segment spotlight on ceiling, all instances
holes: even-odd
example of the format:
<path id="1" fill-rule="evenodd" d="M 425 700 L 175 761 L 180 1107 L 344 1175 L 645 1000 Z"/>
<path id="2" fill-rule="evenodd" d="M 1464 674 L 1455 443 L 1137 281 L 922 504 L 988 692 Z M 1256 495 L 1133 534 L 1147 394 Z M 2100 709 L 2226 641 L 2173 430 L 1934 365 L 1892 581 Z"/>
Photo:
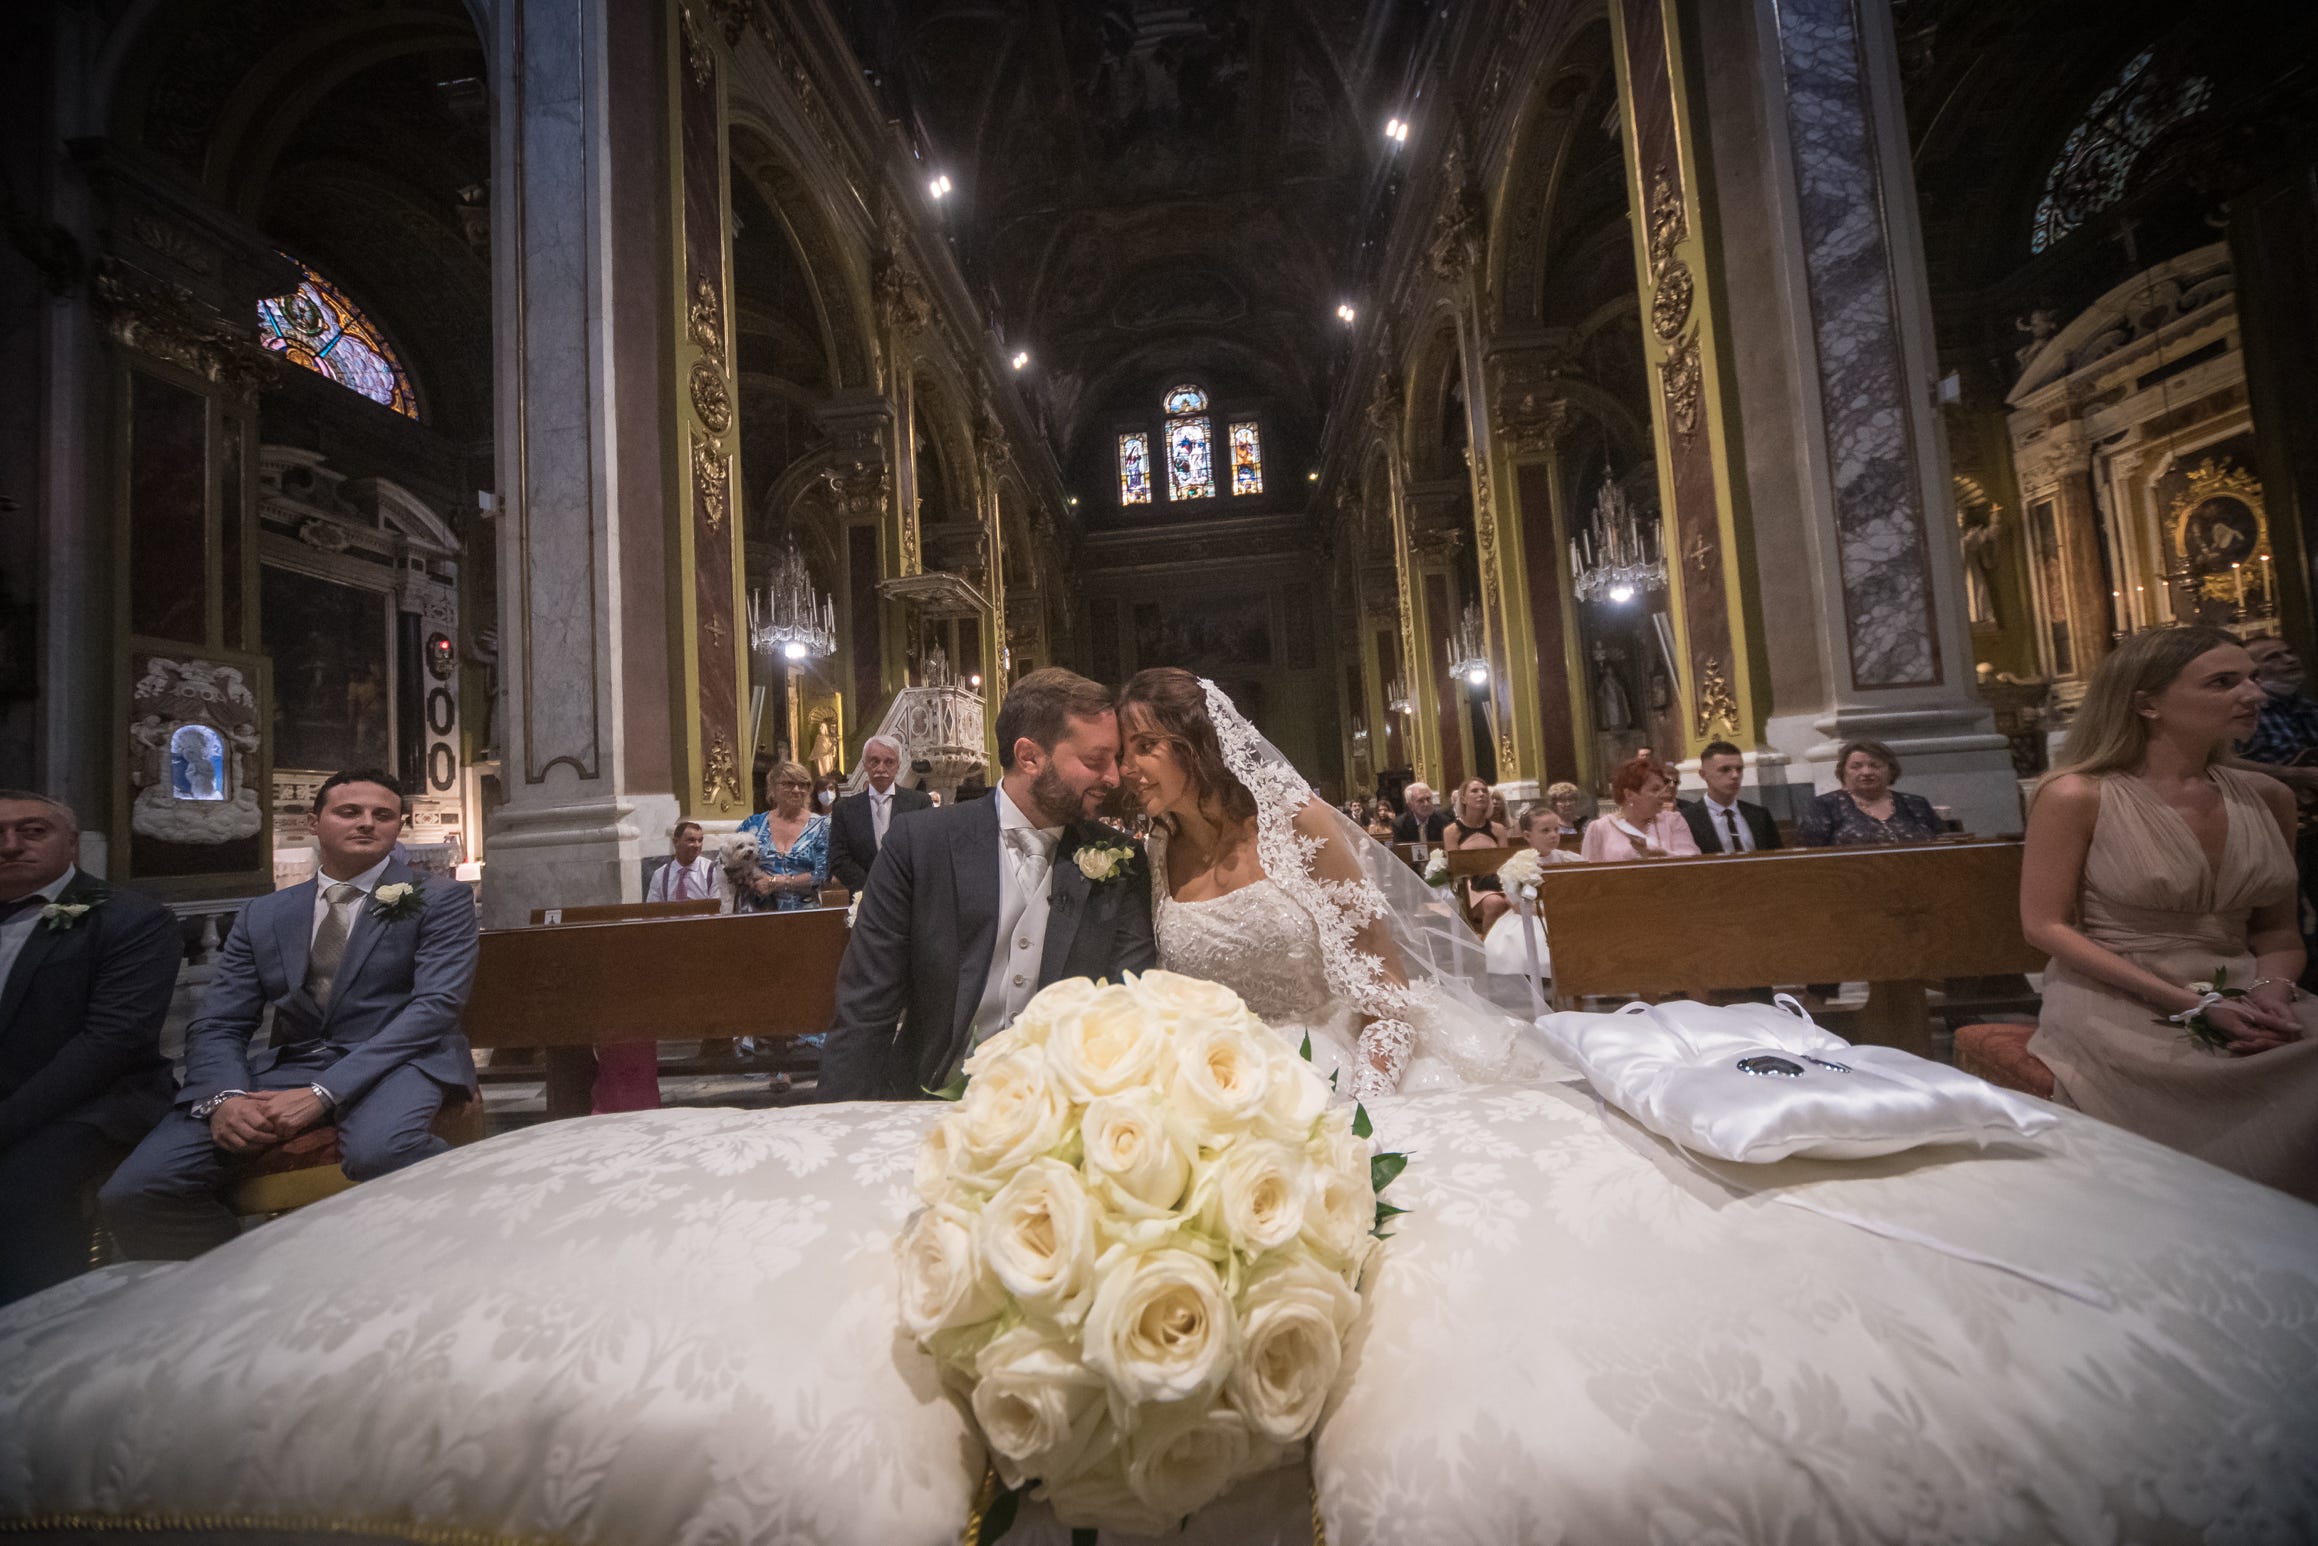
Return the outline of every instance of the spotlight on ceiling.
<path id="1" fill-rule="evenodd" d="M 1025 368 L 1029 362 L 1030 357 L 1026 351 L 1018 351 L 1011 358 L 1010 364 L 1014 370 L 1019 371 Z"/>
<path id="2" fill-rule="evenodd" d="M 1348 326 L 1356 320 L 1356 310 L 1349 304 L 1340 304 L 1335 313 Z"/>
<path id="3" fill-rule="evenodd" d="M 1079 504 L 1079 500 L 1077 496 L 1070 496 L 1067 503 L 1074 508 Z"/>
<path id="4" fill-rule="evenodd" d="M 1410 125 L 1405 121 L 1397 117 L 1392 117 L 1385 128 L 1385 137 L 1396 146 L 1405 145 L 1410 135 Z"/>
<path id="5" fill-rule="evenodd" d="M 929 195 L 937 201 L 945 197 L 953 190 L 951 180 L 945 175 L 937 175 L 929 181 Z"/>
<path id="6" fill-rule="evenodd" d="M 1318 471 L 1310 471 L 1307 475 L 1307 482 L 1317 482 L 1318 478 Z"/>

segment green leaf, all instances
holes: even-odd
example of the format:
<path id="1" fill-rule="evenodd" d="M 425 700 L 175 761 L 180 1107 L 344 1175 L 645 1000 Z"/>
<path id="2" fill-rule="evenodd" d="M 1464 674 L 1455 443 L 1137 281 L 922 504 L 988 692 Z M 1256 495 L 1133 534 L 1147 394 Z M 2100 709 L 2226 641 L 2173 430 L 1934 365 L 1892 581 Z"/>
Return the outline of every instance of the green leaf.
<path id="1" fill-rule="evenodd" d="M 1405 1153 L 1382 1153 L 1371 1158 L 1372 1191 L 1381 1192 L 1406 1169 L 1408 1157 Z"/>
<path id="2" fill-rule="evenodd" d="M 1356 1138 L 1365 1139 L 1373 1136 L 1373 1127 L 1363 1105 L 1356 1102 L 1355 1115 L 1352 1123 L 1351 1132 Z"/>
<path id="3" fill-rule="evenodd" d="M 1312 1061 L 1312 1045 L 1310 1036 L 1307 1031 L 1302 1040 L 1299 1051 L 1302 1059 L 1308 1062 Z"/>
<path id="4" fill-rule="evenodd" d="M 1329 1083 L 1332 1093 L 1336 1090 L 1341 1069 L 1331 1071 L 1329 1078 Z"/>
<path id="5" fill-rule="evenodd" d="M 990 1546 L 1004 1537 L 1014 1523 L 1025 1487 L 1021 1489 L 1001 1489 L 993 1499 L 983 1518 L 976 1546 Z"/>
<path id="6" fill-rule="evenodd" d="M 1408 1211 L 1378 1200 L 1371 1232 L 1378 1238 L 1386 1238 L 1383 1227 L 1391 1218 L 1403 1215 Z"/>
<path id="7" fill-rule="evenodd" d="M 938 1090 L 922 1089 L 924 1093 L 933 1098 L 945 1101 L 955 1102 L 961 1099 L 967 1087 L 967 1077 L 962 1069 L 944 1086 Z"/>

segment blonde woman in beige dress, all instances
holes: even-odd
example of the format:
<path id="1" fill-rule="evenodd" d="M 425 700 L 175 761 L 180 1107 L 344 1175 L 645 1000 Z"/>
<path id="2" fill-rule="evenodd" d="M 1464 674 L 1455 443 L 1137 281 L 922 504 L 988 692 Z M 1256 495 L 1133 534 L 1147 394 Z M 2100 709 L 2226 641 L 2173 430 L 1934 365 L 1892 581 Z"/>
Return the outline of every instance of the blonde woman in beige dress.
<path id="1" fill-rule="evenodd" d="M 2020 903 L 2027 942 L 2050 955 L 2039 1028 L 2029 1048 L 2054 1071 L 2055 1100 L 2269 1185 L 2318 1202 L 2318 1001 L 2296 990 L 2305 956 L 2297 924 L 2293 797 L 2279 782 L 2218 765 L 2251 729 L 2262 696 L 2245 649 L 2221 629 L 2190 627 L 2147 631 L 2127 640 L 2098 669 L 2056 769 L 2039 788 L 2029 816 Z M 2198 1008 L 2227 1045 L 2201 1046 L 2181 1022 Z M 2249 996 L 2208 1004 L 2201 982 L 2251 989 Z"/>

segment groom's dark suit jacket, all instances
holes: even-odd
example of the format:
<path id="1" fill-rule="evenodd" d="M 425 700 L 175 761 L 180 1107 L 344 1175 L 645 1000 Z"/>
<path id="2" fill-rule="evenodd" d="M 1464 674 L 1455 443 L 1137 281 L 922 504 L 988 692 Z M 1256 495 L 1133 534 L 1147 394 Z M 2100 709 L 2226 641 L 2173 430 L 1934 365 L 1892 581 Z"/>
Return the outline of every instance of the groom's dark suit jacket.
<path id="1" fill-rule="evenodd" d="M 819 1090 L 823 1100 L 912 1099 L 947 1085 L 968 1050 L 972 1018 L 982 996 L 995 944 L 1001 889 L 998 796 L 921 812 L 893 823 L 869 875 L 839 975 L 835 1018 L 824 1048 Z M 1156 964 L 1147 871 L 1139 864 L 1126 875 L 1097 885 L 1088 881 L 1072 860 L 1082 842 L 1119 839 L 1093 823 L 1066 828 L 1050 869 L 1048 918 L 1039 985 L 1077 976 L 1117 980 L 1123 971 L 1146 971 Z"/>

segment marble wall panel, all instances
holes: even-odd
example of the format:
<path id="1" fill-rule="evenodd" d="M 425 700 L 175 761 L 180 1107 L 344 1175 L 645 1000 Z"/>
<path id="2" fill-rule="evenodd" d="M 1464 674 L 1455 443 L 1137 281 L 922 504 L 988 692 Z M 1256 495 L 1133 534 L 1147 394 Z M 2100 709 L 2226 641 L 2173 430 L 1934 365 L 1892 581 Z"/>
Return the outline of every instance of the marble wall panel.
<path id="1" fill-rule="evenodd" d="M 1860 688 L 1934 685 L 1942 680 L 1923 501 L 1901 350 L 1900 321 L 1856 0 L 1779 0 L 1778 28 L 1822 404 L 1827 437 L 1852 676 Z"/>

